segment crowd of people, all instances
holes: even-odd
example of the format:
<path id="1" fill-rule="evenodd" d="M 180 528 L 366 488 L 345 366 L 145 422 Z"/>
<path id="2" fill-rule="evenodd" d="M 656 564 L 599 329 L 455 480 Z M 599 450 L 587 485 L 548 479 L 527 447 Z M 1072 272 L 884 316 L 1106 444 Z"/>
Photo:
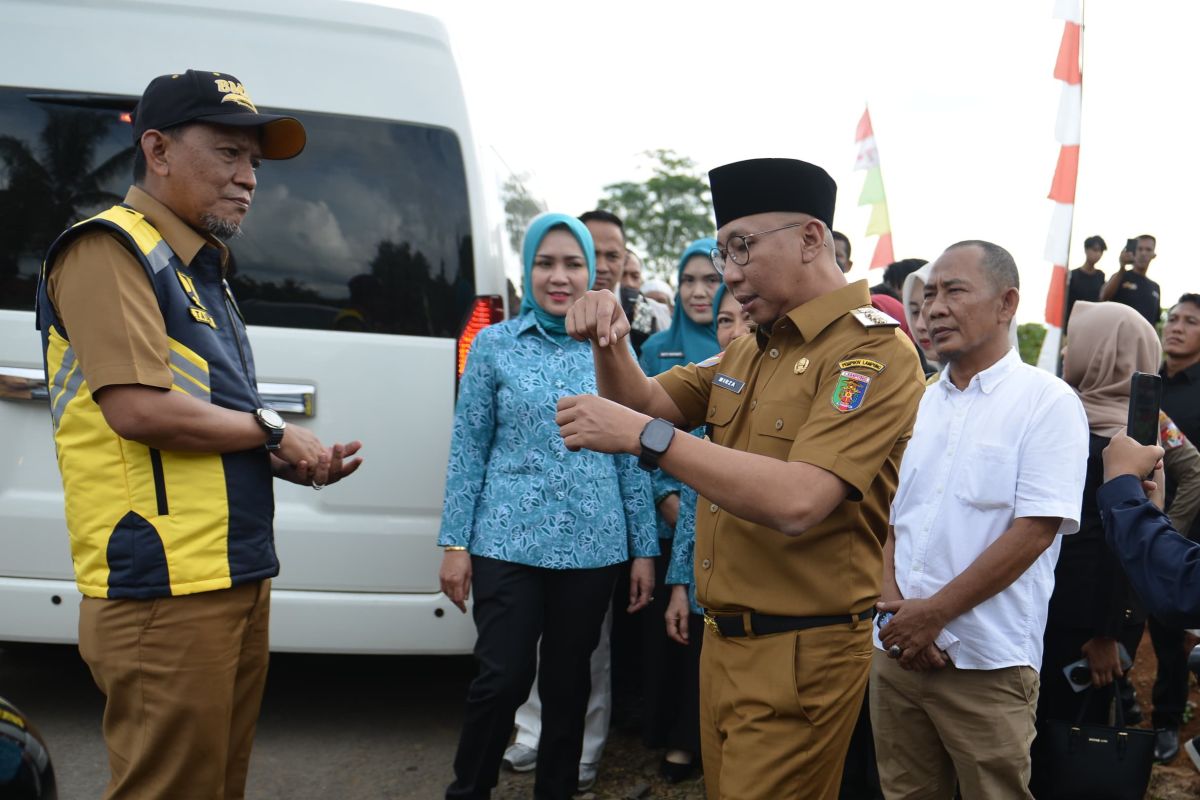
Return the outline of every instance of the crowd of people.
<path id="1" fill-rule="evenodd" d="M 1151 712 L 1158 760 L 1175 758 L 1188 686 L 1183 627 L 1200 618 L 1200 546 L 1196 544 L 1200 470 L 1200 294 L 1184 294 L 1161 321 L 1157 285 L 1147 278 L 1154 237 L 1130 239 L 1120 271 L 1106 282 L 1096 268 L 1105 242 L 1088 239 L 1088 264 L 1073 272 L 1062 379 L 1023 363 L 1014 347 L 1020 273 L 1005 248 L 980 239 L 955 242 L 934 259 L 893 263 L 877 287 L 849 281 L 850 242 L 832 230 L 837 185 L 818 165 L 767 157 L 723 165 L 709 172 L 716 227 L 679 253 L 675 289 L 643 281 L 619 218 L 604 210 L 535 217 L 523 237 L 523 295 L 515 317 L 482 330 L 472 344 L 455 409 L 441 528 L 441 590 L 476 623 L 479 672 L 471 684 L 447 798 L 489 798 L 502 766 L 536 771 L 534 796 L 562 800 L 595 782 L 611 720 L 637 727 L 672 783 L 703 774 L 708 798 L 1054 798 L 1062 772 L 1037 735 L 1055 721 L 1133 720 L 1142 711 L 1121 684 L 1147 625 L 1160 663 Z M 80 651 L 106 698 L 103 728 L 112 774 L 105 797 L 242 797 L 267 666 L 270 580 L 278 571 L 272 529 L 274 477 L 321 490 L 358 469 L 360 442 L 326 444 L 262 406 L 246 330 L 222 276 L 228 248 L 251 204 L 259 159 L 290 159 L 303 149 L 306 131 L 296 118 L 258 113 L 234 76 L 189 71 L 152 80 L 133 114 L 135 177 L 125 201 L 67 230 L 50 246 L 38 291 L 38 319 L 80 605 Z M 1138 445 L 1123 433 L 1134 372 L 1161 374 L 1160 445 Z M 1197 741 L 1184 745 L 1200 769 Z"/>
<path id="2" fill-rule="evenodd" d="M 1055 797 L 1056 767 L 1039 734 L 1052 719 L 1107 724 L 1117 703 L 1127 722 L 1142 713 L 1126 677 L 1148 623 L 1160 665 L 1152 706 L 1158 760 L 1174 759 L 1188 686 L 1183 631 L 1177 617 L 1148 615 L 1107 533 L 1097 494 L 1106 481 L 1105 449 L 1123 438 L 1134 372 L 1162 373 L 1166 386 L 1160 421 L 1164 476 L 1155 483 L 1169 530 L 1191 531 L 1200 495 L 1196 383 L 1200 370 L 1200 295 L 1184 295 L 1160 325 L 1157 285 L 1146 278 L 1154 237 L 1131 239 L 1116 278 L 1103 281 L 1100 237 L 1086 240 L 1087 264 L 1070 274 L 1070 314 L 1061 379 L 1022 363 L 1015 348 L 1020 275 L 1010 254 L 995 243 L 973 240 L 952 244 L 933 262 L 912 258 L 888 266 L 879 285 L 847 284 L 851 243 L 832 226 L 833 183 L 819 167 L 782 159 L 764 159 L 719 167 L 710 174 L 718 229 L 679 254 L 673 295 L 642 279 L 643 264 L 628 248 L 618 291 L 597 291 L 586 266 L 624 243 L 623 221 L 605 211 L 538 217 L 524 243 L 524 299 L 517 318 L 482 333 L 469 358 L 453 441 L 442 545 L 448 547 L 442 585 L 463 604 L 472 567 L 515 571 L 549 588 L 569 569 L 573 596 L 609 565 L 559 562 L 490 547 L 494 536 L 556 550 L 604 540 L 619 562 L 633 556 L 626 592 L 572 621 L 590 633 L 574 669 L 574 692 L 553 699 L 554 618 L 567 602 L 546 587 L 513 602 L 482 582 L 474 585 L 480 674 L 471 688 L 450 798 L 488 797 L 502 767 L 538 771 L 535 796 L 565 797 L 594 783 L 610 720 L 639 725 L 645 745 L 662 753 L 659 772 L 672 783 L 703 772 L 709 797 Z M 593 477 L 555 502 L 554 466 L 603 455 L 613 467 L 640 462 L 642 505 L 599 534 Z M 505 456 L 507 426 L 526 432 L 516 497 L 502 488 L 515 475 Z M 537 375 L 568 353 L 580 364 L 579 383 L 538 381 Z M 549 242 L 556 231 L 577 265 L 557 267 Z M 669 324 L 646 314 L 638 308 L 652 303 L 670 311 Z M 457 478 L 462 469 L 487 476 L 465 491 Z M 633 720 L 621 713 L 623 695 L 637 699 Z M 497 659 L 492 640 L 502 638 L 512 655 Z M 517 641 L 513 618 L 535 627 Z M 503 692 L 484 689 L 502 677 L 514 684 Z M 501 508 L 504 520 L 472 518 Z M 606 592 L 618 578 L 603 571 Z"/>

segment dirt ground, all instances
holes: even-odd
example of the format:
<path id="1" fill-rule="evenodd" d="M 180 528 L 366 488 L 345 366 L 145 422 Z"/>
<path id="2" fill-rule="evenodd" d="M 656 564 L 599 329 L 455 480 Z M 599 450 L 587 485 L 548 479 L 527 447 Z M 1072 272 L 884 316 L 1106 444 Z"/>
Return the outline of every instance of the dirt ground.
<path id="1" fill-rule="evenodd" d="M 1200 774 L 1182 748 L 1182 743 L 1195 736 L 1200 735 L 1200 717 L 1194 711 L 1200 708 L 1200 692 L 1193 675 L 1189 697 L 1194 712 L 1191 718 L 1181 730 L 1180 735 L 1181 748 L 1179 756 L 1169 764 L 1155 766 L 1147 796 L 1148 800 L 1194 800 L 1200 796 Z M 1132 673 L 1132 677 L 1139 701 L 1143 708 L 1145 719 L 1139 727 L 1150 727 L 1151 696 L 1157 663 L 1148 632 L 1140 644 Z M 1193 637 L 1187 637 L 1187 651 L 1199 641 Z"/>
<path id="2" fill-rule="evenodd" d="M 580 796 L 584 800 L 704 800 L 705 795 L 702 778 L 672 786 L 658 777 L 657 766 L 662 753 L 646 750 L 640 743 L 637 736 L 614 731 L 609 740 L 596 786 L 591 791 Z M 1200 797 L 1200 774 L 1181 747 L 1180 755 L 1171 763 L 1154 767 L 1146 800 L 1195 800 Z M 1156 658 L 1147 633 L 1139 648 L 1132 677 L 1145 718 L 1140 727 L 1150 727 L 1151 695 L 1156 669 Z M 494 796 L 499 800 L 511 800 L 528 797 L 532 789 L 532 775 L 516 775 L 506 771 Z M 1198 710 L 1181 730 L 1181 744 L 1194 736 L 1200 735 L 1200 690 L 1193 679 L 1189 698 Z M 1198 640 L 1189 637 L 1187 644 L 1189 650 Z"/>

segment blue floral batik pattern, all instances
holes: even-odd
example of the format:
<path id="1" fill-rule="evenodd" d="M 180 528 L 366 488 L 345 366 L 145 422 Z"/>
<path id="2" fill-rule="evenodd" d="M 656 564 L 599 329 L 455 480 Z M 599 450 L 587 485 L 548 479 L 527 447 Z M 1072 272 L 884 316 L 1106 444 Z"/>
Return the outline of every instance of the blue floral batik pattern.
<path id="1" fill-rule="evenodd" d="M 692 614 L 700 614 L 704 612 L 697 602 L 694 575 L 695 526 L 698 497 L 696 490 L 684 484 L 680 493 L 680 507 L 674 532 L 671 557 L 665 581 L 669 585 L 687 585 L 689 600 Z"/>
<path id="2" fill-rule="evenodd" d="M 557 569 L 590 569 L 659 554 L 649 478 L 632 456 L 567 451 L 555 420 L 558 400 L 565 396 L 597 393 L 590 344 L 543 331 L 530 311 L 520 317 L 483 329 L 473 343 L 461 382 L 453 427 L 439 545 L 466 546 L 471 554 L 526 565 Z"/>

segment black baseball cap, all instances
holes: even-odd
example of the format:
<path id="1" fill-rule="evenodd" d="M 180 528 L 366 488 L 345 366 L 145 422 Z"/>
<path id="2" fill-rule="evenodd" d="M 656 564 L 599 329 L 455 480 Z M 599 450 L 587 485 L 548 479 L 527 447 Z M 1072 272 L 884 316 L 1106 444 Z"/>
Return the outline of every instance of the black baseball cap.
<path id="1" fill-rule="evenodd" d="M 136 145 L 146 130 L 163 130 L 186 123 L 201 122 L 238 127 L 256 127 L 261 129 L 262 157 L 268 159 L 290 159 L 302 151 L 307 140 L 304 126 L 294 117 L 259 113 L 239 79 L 231 75 L 219 72 L 188 70 L 184 72 L 158 76 L 149 83 L 133 113 L 133 136 Z"/>

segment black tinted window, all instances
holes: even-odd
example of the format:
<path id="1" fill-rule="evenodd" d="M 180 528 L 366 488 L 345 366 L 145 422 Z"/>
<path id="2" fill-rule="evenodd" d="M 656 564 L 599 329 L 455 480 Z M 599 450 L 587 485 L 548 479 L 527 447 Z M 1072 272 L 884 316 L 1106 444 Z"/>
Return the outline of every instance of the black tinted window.
<path id="1" fill-rule="evenodd" d="M 231 242 L 234 261 L 230 281 L 249 324 L 454 337 L 474 297 L 474 274 L 465 171 L 457 136 L 445 129 L 322 114 L 295 113 L 309 131 L 307 149 L 293 161 L 265 162 L 258 172 L 258 189 L 241 237 Z M 0 89 L 0 307 L 31 309 L 37 273 L 46 247 L 65 226 L 123 199 L 133 169 L 129 124 L 118 101 L 105 108 L 84 108 L 76 97 L 68 106 L 32 99 L 28 90 Z"/>

